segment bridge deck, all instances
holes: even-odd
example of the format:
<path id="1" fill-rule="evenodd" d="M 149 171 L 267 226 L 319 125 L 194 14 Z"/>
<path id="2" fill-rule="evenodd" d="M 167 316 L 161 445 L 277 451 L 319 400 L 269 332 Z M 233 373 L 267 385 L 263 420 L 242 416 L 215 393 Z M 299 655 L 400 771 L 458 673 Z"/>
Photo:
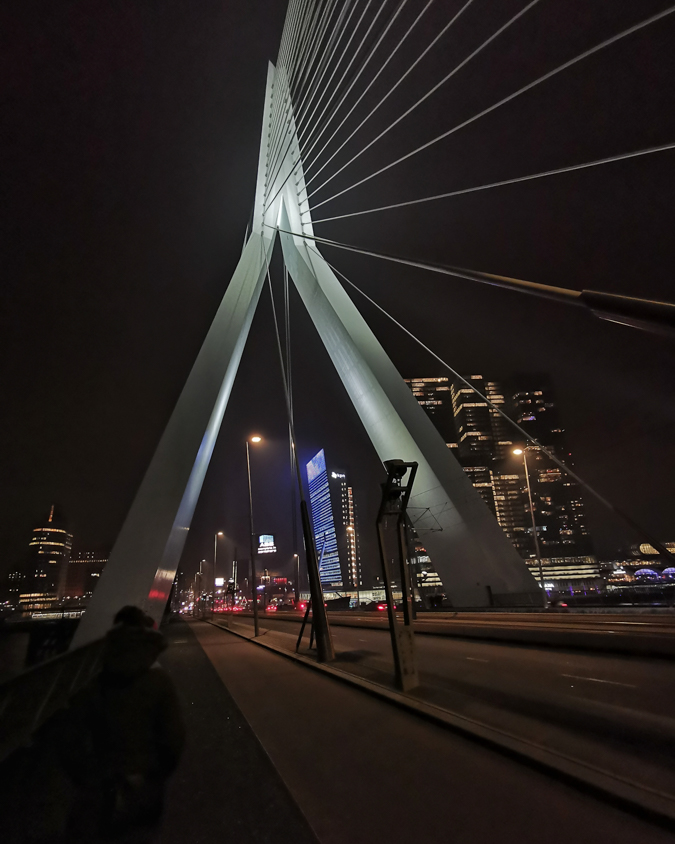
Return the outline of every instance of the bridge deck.
<path id="1" fill-rule="evenodd" d="M 646 844 L 673 840 L 668 833 L 499 754 L 269 652 L 212 625 L 199 622 L 190 624 L 191 635 L 183 625 L 172 626 L 174 649 L 167 664 L 184 690 L 196 680 L 189 663 L 196 656 L 195 637 L 271 760 L 322 844 L 416 840 L 481 844 L 494 841 L 553 842 L 637 841 Z M 219 805 L 223 779 L 216 777 L 207 801 Z M 184 795 L 193 786 L 181 772 L 176 788 Z M 205 733 L 216 714 L 209 703 Z M 259 801 L 248 802 L 246 812 L 255 811 Z"/>

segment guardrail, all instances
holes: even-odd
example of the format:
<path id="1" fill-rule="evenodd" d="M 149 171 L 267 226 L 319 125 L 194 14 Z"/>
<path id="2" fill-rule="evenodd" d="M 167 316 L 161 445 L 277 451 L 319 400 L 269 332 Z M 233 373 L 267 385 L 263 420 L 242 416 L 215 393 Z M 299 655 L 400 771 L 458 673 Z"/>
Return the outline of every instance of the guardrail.
<path id="1" fill-rule="evenodd" d="M 13 751 L 29 742 L 31 737 L 56 711 L 65 706 L 70 697 L 87 684 L 98 669 L 104 641 L 102 639 L 39 664 L 0 684 L 0 762 L 7 758 Z"/>

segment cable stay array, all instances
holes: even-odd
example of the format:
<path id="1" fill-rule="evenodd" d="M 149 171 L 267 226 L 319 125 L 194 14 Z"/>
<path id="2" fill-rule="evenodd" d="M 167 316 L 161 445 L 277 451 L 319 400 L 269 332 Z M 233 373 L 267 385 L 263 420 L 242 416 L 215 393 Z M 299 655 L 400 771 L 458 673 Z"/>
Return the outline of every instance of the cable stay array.
<path id="1" fill-rule="evenodd" d="M 430 0 L 344 0 L 291 0 L 279 50 L 269 140 L 264 205 L 268 210 L 291 179 L 304 181 L 304 196 L 299 196 L 301 218 L 315 225 L 437 203 L 459 197 L 672 152 L 675 142 L 657 143 L 588 160 L 401 200 L 318 216 L 315 211 L 364 186 L 595 55 L 656 24 L 675 12 L 674 4 L 607 37 L 398 156 L 344 185 L 338 181 L 332 194 L 325 196 L 327 186 L 340 178 L 383 139 L 407 123 L 413 114 L 468 71 L 495 42 L 513 38 L 519 22 L 538 13 L 544 4 L 539 0 L 529 0 L 429 85 L 428 79 L 409 105 L 396 106 L 394 94 L 403 92 L 425 68 L 431 56 L 450 55 L 464 46 L 459 26 L 485 12 L 484 0 L 471 0 L 451 6 Z M 585 308 L 603 319 L 666 333 L 675 331 L 675 305 L 587 289 L 573 289 L 403 256 L 308 233 L 282 228 L 277 224 L 276 230 L 304 241 L 307 256 L 323 259 L 339 278 L 396 326 L 512 427 L 521 439 L 540 449 L 552 462 L 665 555 L 671 556 L 665 547 L 543 445 L 366 292 L 317 251 L 318 245 Z M 297 472 L 292 406 L 290 305 L 288 271 L 284 268 L 284 344 L 282 336 L 268 263 L 266 269 L 289 421 L 292 465 Z M 362 137 L 384 111 L 393 113 L 369 140 Z M 432 11 L 444 18 L 438 26 L 429 26 Z M 289 172 L 279 181 L 290 160 Z M 454 37 L 453 51 L 446 48 Z M 351 143 L 361 137 L 358 148 Z M 404 55 L 411 45 L 413 55 Z"/>

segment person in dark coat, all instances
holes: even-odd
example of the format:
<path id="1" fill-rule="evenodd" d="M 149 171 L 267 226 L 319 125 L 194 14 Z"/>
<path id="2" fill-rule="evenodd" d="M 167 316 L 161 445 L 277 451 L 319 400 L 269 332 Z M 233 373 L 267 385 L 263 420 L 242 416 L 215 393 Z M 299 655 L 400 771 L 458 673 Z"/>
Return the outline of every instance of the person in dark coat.
<path id="1" fill-rule="evenodd" d="M 184 742 L 184 726 L 176 690 L 169 676 L 155 660 L 167 646 L 165 637 L 154 628 L 153 620 L 137 607 L 127 606 L 118 612 L 111 630 L 106 634 L 100 673 L 74 704 L 73 711 L 83 718 L 89 746 L 87 750 L 88 763 L 83 770 L 89 781 L 87 787 L 96 794 L 99 833 L 110 837 L 123 836 L 126 831 L 144 827 L 150 829 L 157 825 L 162 815 L 165 787 L 179 760 Z"/>

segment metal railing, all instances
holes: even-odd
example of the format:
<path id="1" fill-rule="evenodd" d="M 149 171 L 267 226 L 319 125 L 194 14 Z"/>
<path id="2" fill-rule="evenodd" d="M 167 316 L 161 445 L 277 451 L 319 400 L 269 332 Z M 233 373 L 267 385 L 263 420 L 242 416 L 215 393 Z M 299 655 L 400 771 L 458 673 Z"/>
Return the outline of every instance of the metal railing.
<path id="1" fill-rule="evenodd" d="M 57 711 L 65 706 L 72 695 L 87 684 L 99 668 L 104 640 L 100 639 L 87 645 L 43 662 L 0 684 L 0 762 L 7 758 L 13 751 L 29 742 L 33 734 Z"/>

